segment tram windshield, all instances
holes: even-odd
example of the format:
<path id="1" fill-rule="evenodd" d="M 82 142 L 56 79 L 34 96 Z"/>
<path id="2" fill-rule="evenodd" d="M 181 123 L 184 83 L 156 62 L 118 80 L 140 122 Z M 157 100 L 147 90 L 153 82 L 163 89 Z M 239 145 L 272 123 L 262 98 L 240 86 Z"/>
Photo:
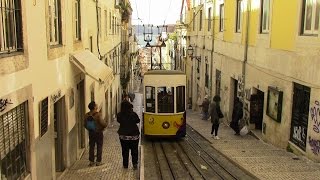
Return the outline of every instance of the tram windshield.
<path id="1" fill-rule="evenodd" d="M 157 88 L 158 104 L 158 113 L 174 113 L 174 87 L 159 87 Z"/>

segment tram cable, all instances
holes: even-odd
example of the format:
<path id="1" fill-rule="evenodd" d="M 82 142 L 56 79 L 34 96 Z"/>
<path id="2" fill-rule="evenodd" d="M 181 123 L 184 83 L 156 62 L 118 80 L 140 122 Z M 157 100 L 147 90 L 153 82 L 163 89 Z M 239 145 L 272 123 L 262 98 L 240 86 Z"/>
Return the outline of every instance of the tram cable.
<path id="1" fill-rule="evenodd" d="M 166 21 L 171 8 L 172 0 L 170 0 L 170 2 L 168 10 L 164 21 L 164 26 Z"/>

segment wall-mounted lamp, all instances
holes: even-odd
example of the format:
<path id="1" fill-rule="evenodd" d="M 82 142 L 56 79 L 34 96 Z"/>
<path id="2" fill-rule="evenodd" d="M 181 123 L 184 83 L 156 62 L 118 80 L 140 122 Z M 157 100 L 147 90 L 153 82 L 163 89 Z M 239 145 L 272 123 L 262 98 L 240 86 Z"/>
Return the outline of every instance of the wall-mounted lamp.
<path id="1" fill-rule="evenodd" d="M 201 60 L 201 56 L 193 56 L 194 50 L 194 48 L 190 45 L 189 44 L 187 51 L 190 58 L 193 59 L 194 58 L 199 61 Z"/>

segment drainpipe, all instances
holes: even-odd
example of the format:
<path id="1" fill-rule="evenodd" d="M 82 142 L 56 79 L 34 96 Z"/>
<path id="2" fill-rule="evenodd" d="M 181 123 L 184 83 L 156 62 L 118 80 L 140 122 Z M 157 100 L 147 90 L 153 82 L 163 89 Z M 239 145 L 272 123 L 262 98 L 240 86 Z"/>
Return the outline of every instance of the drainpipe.
<path id="1" fill-rule="evenodd" d="M 247 23 L 246 24 L 246 33 L 245 44 L 244 55 L 244 59 L 242 67 L 242 76 L 243 80 L 242 78 L 243 84 L 243 90 L 244 92 L 245 85 L 246 71 L 246 67 L 248 56 L 248 52 L 249 44 L 248 46 L 249 41 L 249 37 L 250 23 L 250 18 L 251 4 L 251 0 L 247 0 L 247 15 L 246 19 Z"/>
<path id="2" fill-rule="evenodd" d="M 214 51 L 214 44 L 215 28 L 215 18 L 214 20 L 215 16 L 215 0 L 212 0 L 212 5 L 213 3 L 212 10 L 212 31 L 211 29 L 212 33 L 212 41 L 211 52 L 211 56 L 210 73 L 210 81 L 211 79 L 210 88 L 210 96 L 212 100 L 213 94 L 213 88 L 212 90 L 213 86 L 213 67 L 214 57 L 213 59 Z"/>

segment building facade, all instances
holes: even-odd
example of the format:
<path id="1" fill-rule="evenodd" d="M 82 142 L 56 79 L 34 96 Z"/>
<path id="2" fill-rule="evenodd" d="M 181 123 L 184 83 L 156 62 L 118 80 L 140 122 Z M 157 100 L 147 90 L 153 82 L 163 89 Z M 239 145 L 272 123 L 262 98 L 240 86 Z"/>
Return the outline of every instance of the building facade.
<path id="1" fill-rule="evenodd" d="M 93 100 L 99 105 L 99 110 L 102 114 L 104 119 L 110 123 L 116 113 L 121 91 L 120 85 L 121 17 L 117 1 L 54 0 L 36 1 L 8 0 L 1 3 L 1 14 L 0 29 L 1 33 L 0 48 L 0 80 L 2 84 L 0 91 L 0 175 L 0 179 L 56 179 L 58 175 L 80 158 L 88 144 L 88 135 L 84 128 L 84 114 L 89 111 L 87 107 L 88 103 Z"/>
<path id="2" fill-rule="evenodd" d="M 311 0 L 294 0 L 289 2 L 272 0 L 214 0 L 210 1 L 194 0 L 186 0 L 185 5 L 190 4 L 190 9 L 185 13 L 187 17 L 186 23 L 188 28 L 187 36 L 188 44 L 194 48 L 194 52 L 191 57 L 192 64 L 190 76 L 193 80 L 191 96 L 194 110 L 197 106 L 198 96 L 202 100 L 205 94 L 212 96 L 218 94 L 222 97 L 221 105 L 225 115 L 225 121 L 230 123 L 235 97 L 240 97 L 244 104 L 245 113 L 244 117 L 251 130 L 260 134 L 264 140 L 275 145 L 305 156 L 317 162 L 320 161 L 319 109 L 320 77 L 317 69 L 320 65 L 316 58 L 319 50 L 319 21 L 318 14 L 319 2 Z M 188 5 L 181 8 L 188 9 Z M 210 80 L 206 84 L 206 79 Z"/>

